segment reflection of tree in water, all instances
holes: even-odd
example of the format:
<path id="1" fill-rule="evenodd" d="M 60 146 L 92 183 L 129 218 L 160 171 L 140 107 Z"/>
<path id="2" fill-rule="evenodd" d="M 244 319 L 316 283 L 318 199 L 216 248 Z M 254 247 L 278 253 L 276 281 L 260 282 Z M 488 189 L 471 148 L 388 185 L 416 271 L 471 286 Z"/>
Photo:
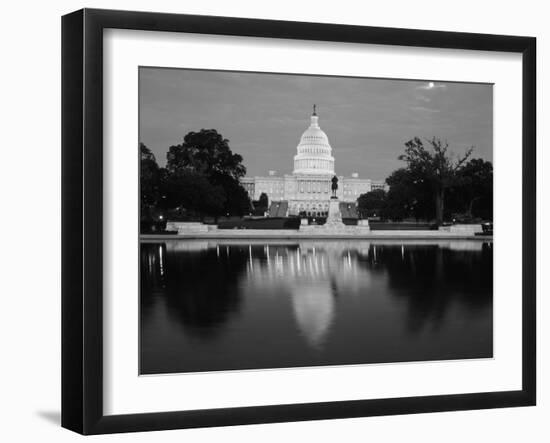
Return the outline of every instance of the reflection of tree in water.
<path id="1" fill-rule="evenodd" d="M 429 245 L 372 245 L 367 257 L 359 256 L 359 262 L 374 272 L 386 272 L 388 276 L 388 284 L 392 289 L 391 294 L 408 299 L 408 327 L 413 332 L 422 330 L 427 323 L 431 323 L 435 329 L 441 325 L 450 305 L 457 302 L 469 310 L 469 315 L 475 315 L 479 308 L 488 308 L 492 306 L 493 276 L 492 243 L 484 243 L 474 250 L 458 250 L 437 244 Z"/>
<path id="2" fill-rule="evenodd" d="M 168 250 L 165 257 L 163 273 L 165 288 L 157 293 L 163 297 L 168 315 L 174 317 L 178 324 L 192 335 L 205 338 L 220 334 L 224 326 L 231 317 L 238 312 L 241 302 L 241 296 L 237 285 L 239 277 L 245 268 L 247 259 L 246 249 L 241 247 L 228 247 L 220 251 L 215 248 L 211 248 L 200 250 Z M 145 248 L 146 253 L 142 255 L 142 262 L 150 254 L 158 254 L 158 244 L 156 250 Z M 158 281 L 157 279 L 146 281 L 142 276 L 142 292 L 149 283 Z M 157 291 L 149 286 L 148 291 L 152 293 Z M 142 299 L 142 306 L 146 301 Z"/>

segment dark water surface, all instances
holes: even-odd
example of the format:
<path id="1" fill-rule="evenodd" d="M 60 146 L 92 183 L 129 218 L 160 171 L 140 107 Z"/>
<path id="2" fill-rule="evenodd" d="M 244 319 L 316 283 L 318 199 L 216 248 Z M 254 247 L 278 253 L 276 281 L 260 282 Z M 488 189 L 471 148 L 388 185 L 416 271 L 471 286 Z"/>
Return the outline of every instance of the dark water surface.
<path id="1" fill-rule="evenodd" d="M 141 244 L 140 369 L 142 374 L 394 362 L 492 357 L 493 348 L 492 291 L 493 252 L 492 243 L 477 241 L 381 242 L 328 240 L 314 241 L 271 241 L 176 240 Z"/>

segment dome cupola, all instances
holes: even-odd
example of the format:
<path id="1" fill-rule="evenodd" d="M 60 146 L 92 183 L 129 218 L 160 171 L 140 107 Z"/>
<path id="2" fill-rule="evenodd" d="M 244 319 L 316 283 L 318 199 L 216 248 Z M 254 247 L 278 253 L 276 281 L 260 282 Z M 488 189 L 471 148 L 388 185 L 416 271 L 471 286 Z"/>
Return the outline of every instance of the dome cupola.
<path id="1" fill-rule="evenodd" d="M 323 175 L 327 174 L 334 175 L 334 159 L 327 135 L 320 127 L 318 122 L 319 118 L 316 112 L 316 105 L 314 105 L 310 125 L 302 135 L 299 143 L 297 147 L 297 155 L 294 156 L 294 174 L 308 174 Z"/>

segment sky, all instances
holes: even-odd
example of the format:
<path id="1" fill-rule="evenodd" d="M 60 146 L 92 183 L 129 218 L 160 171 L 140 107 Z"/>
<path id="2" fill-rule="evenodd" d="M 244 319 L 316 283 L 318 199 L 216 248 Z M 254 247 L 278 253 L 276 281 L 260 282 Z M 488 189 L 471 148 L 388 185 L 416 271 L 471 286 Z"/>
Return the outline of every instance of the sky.
<path id="1" fill-rule="evenodd" d="M 488 84 L 440 82 L 428 79 L 421 81 L 218 71 L 141 67 L 139 73 L 140 139 L 154 154 L 159 164 L 164 167 L 169 146 L 181 143 L 186 133 L 203 129 L 215 129 L 226 138 L 232 151 L 241 155 L 249 176 L 267 175 L 269 170 L 276 170 L 278 174 L 292 173 L 293 159 L 302 133 L 309 127 L 313 104 L 317 105 L 320 126 L 328 136 L 335 162 L 335 173 L 346 176 L 358 171 L 360 178 L 382 180 L 405 163 L 397 159 L 404 150 L 404 143 L 416 136 L 425 139 L 437 137 L 448 142 L 450 151 L 457 155 L 464 153 L 469 147 L 474 146 L 473 157 L 492 161 L 493 117 L 493 86 Z"/>

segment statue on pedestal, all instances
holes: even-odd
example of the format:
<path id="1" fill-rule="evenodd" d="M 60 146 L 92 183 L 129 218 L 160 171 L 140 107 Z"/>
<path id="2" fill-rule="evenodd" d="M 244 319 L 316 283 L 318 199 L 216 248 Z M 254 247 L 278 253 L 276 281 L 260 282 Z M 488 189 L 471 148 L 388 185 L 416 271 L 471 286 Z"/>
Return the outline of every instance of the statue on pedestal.
<path id="1" fill-rule="evenodd" d="M 333 176 L 332 180 L 332 184 L 331 188 L 332 190 L 332 198 L 336 199 L 337 197 L 336 193 L 338 188 L 338 178 L 337 176 Z"/>

